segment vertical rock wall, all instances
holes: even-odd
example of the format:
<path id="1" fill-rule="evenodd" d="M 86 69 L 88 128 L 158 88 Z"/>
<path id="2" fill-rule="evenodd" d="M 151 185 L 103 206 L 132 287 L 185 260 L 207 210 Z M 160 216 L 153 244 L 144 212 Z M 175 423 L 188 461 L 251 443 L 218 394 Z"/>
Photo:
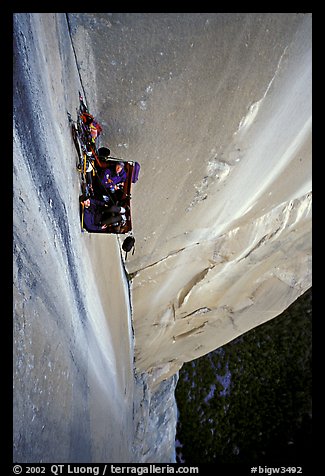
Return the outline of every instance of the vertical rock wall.
<path id="1" fill-rule="evenodd" d="M 97 114 L 107 127 L 103 139 L 115 155 L 139 161 L 142 165 L 140 179 L 133 191 L 133 218 L 137 252 L 128 258 L 127 269 L 134 276 L 132 288 L 135 337 L 136 365 L 139 370 L 152 372 L 156 382 L 173 374 L 184 362 L 200 356 L 224 344 L 240 334 L 278 315 L 311 285 L 311 15 L 294 13 L 116 13 L 112 14 L 69 14 L 82 78 Z"/>

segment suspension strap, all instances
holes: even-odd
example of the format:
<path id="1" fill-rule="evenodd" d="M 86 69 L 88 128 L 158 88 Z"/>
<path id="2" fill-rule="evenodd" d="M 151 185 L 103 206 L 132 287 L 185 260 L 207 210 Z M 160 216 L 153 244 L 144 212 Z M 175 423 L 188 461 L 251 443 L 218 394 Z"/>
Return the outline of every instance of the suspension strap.
<path id="1" fill-rule="evenodd" d="M 83 230 L 84 228 L 84 203 L 80 204 L 82 205 L 82 211 L 81 222 L 81 226 Z"/>

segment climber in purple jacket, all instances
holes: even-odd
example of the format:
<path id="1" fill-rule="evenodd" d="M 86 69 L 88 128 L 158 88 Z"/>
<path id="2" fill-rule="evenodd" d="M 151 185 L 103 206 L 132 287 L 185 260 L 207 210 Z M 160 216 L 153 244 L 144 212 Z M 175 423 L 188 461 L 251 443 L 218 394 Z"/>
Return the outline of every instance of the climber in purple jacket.
<path id="1" fill-rule="evenodd" d="M 124 186 L 127 176 L 126 172 L 124 168 L 124 162 L 118 162 L 115 166 L 105 169 L 102 180 L 102 184 L 103 184 L 105 188 L 114 193 L 115 191 L 120 189 Z"/>
<path id="2" fill-rule="evenodd" d="M 106 229 L 108 225 L 118 225 L 121 221 L 126 220 L 125 213 L 126 212 L 125 208 L 115 205 L 111 206 L 107 206 L 106 202 L 102 201 L 92 198 L 88 198 L 83 195 L 79 199 L 83 207 L 84 215 L 83 220 L 84 226 L 87 231 L 101 231 Z"/>

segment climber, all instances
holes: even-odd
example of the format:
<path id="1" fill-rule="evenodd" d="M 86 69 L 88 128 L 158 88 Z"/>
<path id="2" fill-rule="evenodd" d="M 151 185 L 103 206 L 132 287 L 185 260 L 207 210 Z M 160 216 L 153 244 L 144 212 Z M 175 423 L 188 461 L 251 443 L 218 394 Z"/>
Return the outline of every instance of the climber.
<path id="1" fill-rule="evenodd" d="M 108 206 L 106 202 L 85 196 L 86 195 L 81 195 L 79 199 L 82 206 L 83 218 L 83 225 L 87 231 L 93 232 L 96 231 L 102 231 L 106 229 L 110 225 L 114 226 L 126 221 L 126 215 L 125 217 L 126 208 L 115 205 Z"/>

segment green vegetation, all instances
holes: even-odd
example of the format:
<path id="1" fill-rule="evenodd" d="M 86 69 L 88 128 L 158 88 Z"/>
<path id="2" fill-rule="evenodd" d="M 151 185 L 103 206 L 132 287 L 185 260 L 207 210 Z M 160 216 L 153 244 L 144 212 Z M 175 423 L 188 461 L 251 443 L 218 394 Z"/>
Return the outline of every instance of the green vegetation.
<path id="1" fill-rule="evenodd" d="M 177 439 L 182 446 L 176 448 L 178 461 L 182 461 L 187 464 L 210 463 L 263 463 L 279 461 L 290 464 L 302 462 L 304 458 L 309 460 L 311 451 L 312 351 L 311 347 L 312 331 L 312 289 L 310 288 L 281 315 L 250 331 L 217 350 L 184 365 L 179 373 L 179 379 L 176 390 L 176 397 L 179 413 L 179 419 L 177 427 Z"/>

